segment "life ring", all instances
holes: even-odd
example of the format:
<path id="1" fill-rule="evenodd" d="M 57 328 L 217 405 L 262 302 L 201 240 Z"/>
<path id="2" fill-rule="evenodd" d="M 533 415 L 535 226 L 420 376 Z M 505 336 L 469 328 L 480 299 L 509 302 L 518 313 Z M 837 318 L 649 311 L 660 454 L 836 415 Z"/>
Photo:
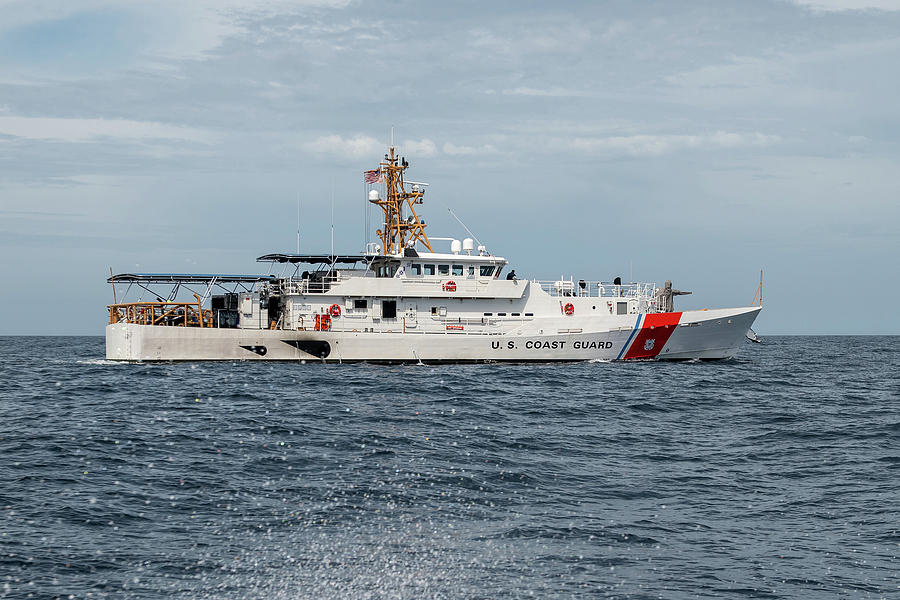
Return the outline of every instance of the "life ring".
<path id="1" fill-rule="evenodd" d="M 334 317 L 338 317 L 341 313 L 341 309 L 339 305 L 335 303 L 330 306 L 329 311 L 330 316 Z"/>
<path id="2" fill-rule="evenodd" d="M 445 282 L 442 287 L 444 291 L 449 292 L 455 292 L 457 288 L 455 281 L 451 280 L 446 282 Z"/>
<path id="3" fill-rule="evenodd" d="M 568 315 L 573 315 L 574 313 L 574 305 L 571 303 L 566 303 L 563 309 L 565 314 Z"/>

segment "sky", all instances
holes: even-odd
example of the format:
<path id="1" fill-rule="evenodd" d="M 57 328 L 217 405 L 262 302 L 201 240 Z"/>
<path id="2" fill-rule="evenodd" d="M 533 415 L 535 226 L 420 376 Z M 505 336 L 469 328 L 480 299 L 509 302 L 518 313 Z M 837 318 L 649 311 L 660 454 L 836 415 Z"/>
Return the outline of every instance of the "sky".
<path id="1" fill-rule="evenodd" d="M 764 308 L 754 328 L 761 334 L 900 334 L 900 268 L 900 76 L 900 0 L 792 0 L 648 2 L 416 2 L 400 0 L 157 0 L 0 0 L 0 335 L 102 335 L 113 293 L 105 278 L 113 272 L 267 273 L 270 268 L 254 259 L 269 252 L 296 252 L 298 201 L 302 252 L 330 250 L 332 213 L 336 252 L 357 253 L 366 242 L 364 170 L 376 167 L 391 139 L 411 164 L 407 178 L 430 183 L 422 211 L 431 236 L 466 237 L 449 207 L 493 254 L 508 257 L 520 278 L 665 281 L 694 294 L 676 299 L 678 309 L 747 306 L 764 270 Z"/>

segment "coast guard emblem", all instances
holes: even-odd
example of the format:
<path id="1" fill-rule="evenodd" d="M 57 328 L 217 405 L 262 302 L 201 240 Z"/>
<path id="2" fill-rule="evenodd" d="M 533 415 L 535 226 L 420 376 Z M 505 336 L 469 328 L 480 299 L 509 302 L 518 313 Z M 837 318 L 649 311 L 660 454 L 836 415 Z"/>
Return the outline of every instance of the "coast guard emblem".
<path id="1" fill-rule="evenodd" d="M 655 344 L 655 339 L 649 339 L 645 341 L 644 346 L 644 350 L 649 351 L 653 349 Z"/>

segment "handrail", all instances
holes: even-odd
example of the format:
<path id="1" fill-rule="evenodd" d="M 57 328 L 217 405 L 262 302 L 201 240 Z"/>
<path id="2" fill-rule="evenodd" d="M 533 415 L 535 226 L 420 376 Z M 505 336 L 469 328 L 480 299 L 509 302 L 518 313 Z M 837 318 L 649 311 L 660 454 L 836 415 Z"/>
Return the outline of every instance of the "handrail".
<path id="1" fill-rule="evenodd" d="M 167 326 L 202 327 L 214 327 L 212 310 L 202 308 L 200 298 L 195 294 L 196 302 L 136 302 L 112 304 L 107 306 L 110 316 L 109 324 L 113 324 L 122 322 L 135 324 Z"/>
<path id="2" fill-rule="evenodd" d="M 655 283 L 634 282 L 625 284 L 618 284 L 601 281 L 569 280 L 548 281 L 532 280 L 533 283 L 539 286 L 551 296 L 578 297 L 639 298 L 651 299 L 656 289 Z"/>
<path id="3" fill-rule="evenodd" d="M 338 274 L 328 275 L 319 278 L 295 279 L 296 278 L 280 280 L 278 287 L 281 293 L 286 294 L 295 294 L 324 293 L 328 292 L 331 286 L 347 279 L 341 276 L 339 272 L 335 272 Z"/>

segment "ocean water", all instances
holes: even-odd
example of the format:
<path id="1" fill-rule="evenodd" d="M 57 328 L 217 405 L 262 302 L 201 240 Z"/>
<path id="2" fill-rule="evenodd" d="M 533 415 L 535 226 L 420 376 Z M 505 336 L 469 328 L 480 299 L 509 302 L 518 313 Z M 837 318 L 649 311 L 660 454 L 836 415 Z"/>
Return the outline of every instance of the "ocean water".
<path id="1" fill-rule="evenodd" d="M 768 337 L 763 344 L 746 344 L 736 360 L 708 363 L 597 363 L 549 365 L 397 366 L 245 363 L 111 364 L 103 360 L 103 338 L 4 338 L 0 348 L 0 598 L 411 598 L 900 598 L 900 337 Z"/>

